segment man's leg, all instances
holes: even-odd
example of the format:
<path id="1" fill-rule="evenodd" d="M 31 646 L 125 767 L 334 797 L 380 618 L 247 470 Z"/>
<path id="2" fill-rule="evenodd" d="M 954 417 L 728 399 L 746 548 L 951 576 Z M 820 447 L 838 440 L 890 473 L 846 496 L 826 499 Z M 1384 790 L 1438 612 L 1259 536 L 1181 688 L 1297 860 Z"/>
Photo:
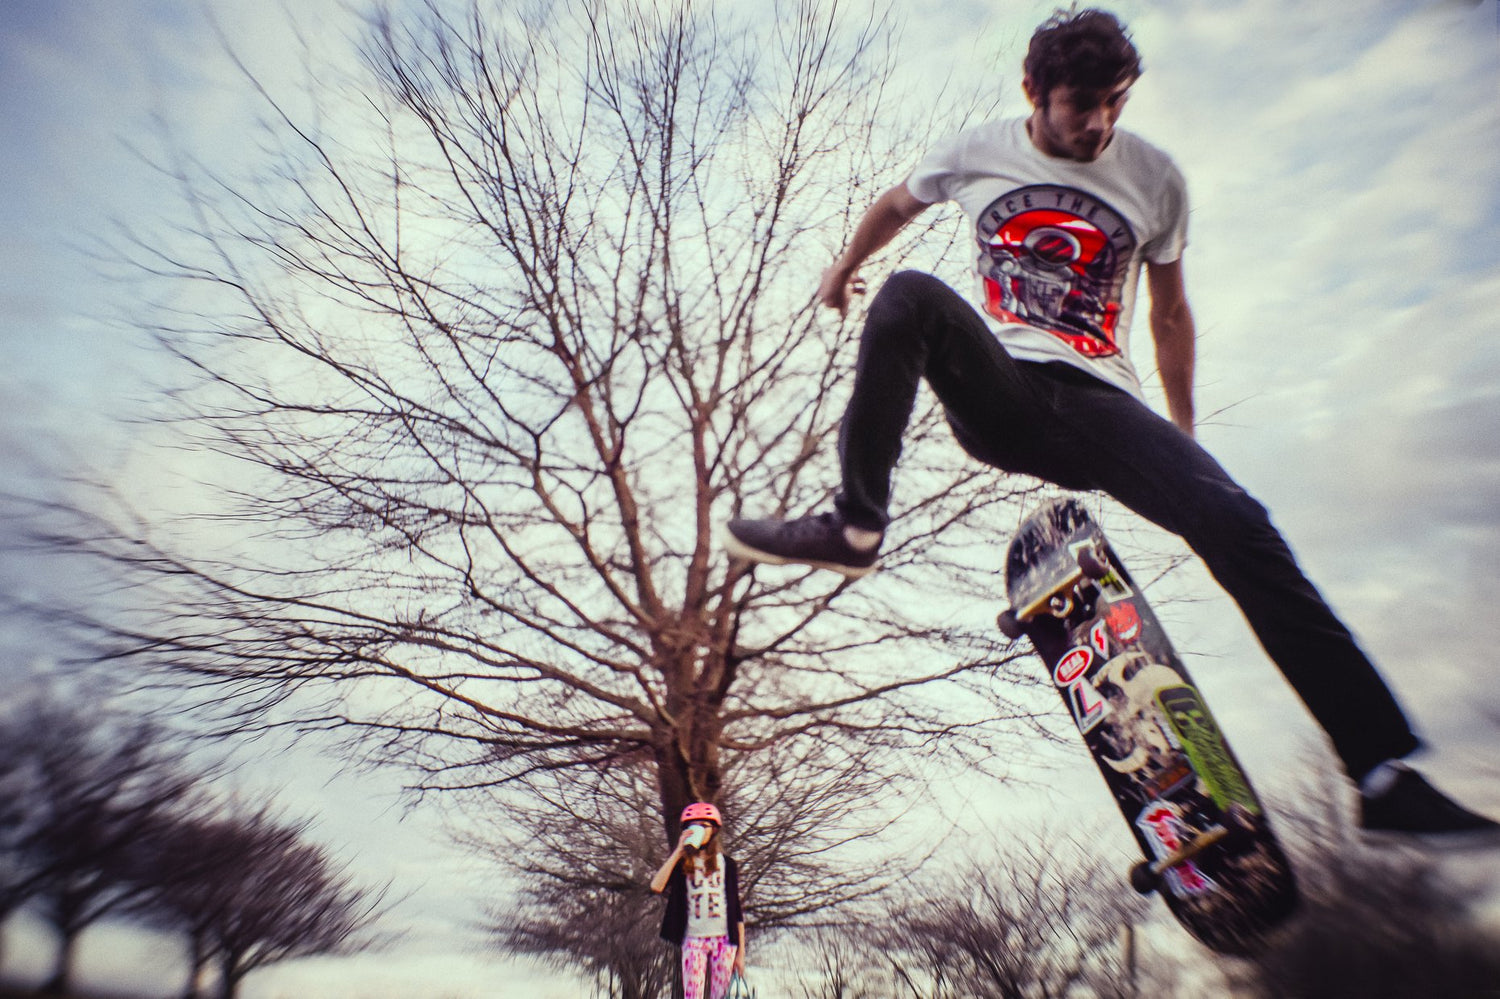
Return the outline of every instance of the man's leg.
<path id="1" fill-rule="evenodd" d="M 904 271 L 891 276 L 871 304 L 860 345 L 853 390 L 840 427 L 839 452 L 844 485 L 834 504 L 850 525 L 882 532 L 887 525 L 891 478 L 921 380 L 926 380 L 942 402 L 962 440 L 965 426 L 987 427 L 985 449 L 998 452 L 979 456 L 988 463 L 1006 467 L 1023 459 L 1040 406 L 1031 377 L 1003 348 L 972 305 L 941 281 L 922 272 Z M 974 449 L 974 441 L 963 440 L 966 449 Z"/>
<path id="2" fill-rule="evenodd" d="M 1078 474 L 1148 520 L 1182 537 L 1241 609 L 1260 642 L 1327 733 L 1350 774 L 1358 780 L 1378 763 L 1410 753 L 1419 745 L 1404 716 L 1378 672 L 1305 575 L 1263 507 L 1234 482 L 1212 456 L 1178 428 L 1129 395 L 1083 376 L 1063 398 L 1058 433 L 1076 438 L 1061 449 L 1083 461 Z"/>
<path id="3" fill-rule="evenodd" d="M 793 521 L 736 521 L 729 528 L 731 554 L 763 561 L 822 565 L 857 577 L 873 568 L 875 552 L 855 553 L 843 538 L 846 526 L 884 531 L 891 476 L 920 381 L 925 377 L 943 403 L 958 440 L 971 455 L 996 467 L 1040 476 L 1068 488 L 1105 490 L 1141 515 L 1186 539 L 1244 612 L 1258 638 L 1329 737 L 1351 777 L 1369 779 L 1371 769 L 1408 754 L 1420 744 L 1377 670 L 1305 576 L 1261 505 L 1248 496 L 1196 442 L 1133 397 L 1067 365 L 1015 362 L 995 340 L 978 314 L 952 290 L 928 275 L 904 271 L 891 278 L 871 306 L 860 350 L 855 388 L 841 428 L 840 455 L 845 474 L 835 513 Z M 1492 830 L 1496 825 L 1450 802 L 1413 771 L 1396 771 L 1393 808 L 1365 796 L 1364 824 L 1401 831 Z"/>
<path id="4" fill-rule="evenodd" d="M 1208 453 L 1176 427 L 1127 394 L 1083 376 L 1066 373 L 1059 380 L 1071 384 L 1071 391 L 1059 392 L 1056 453 L 1083 463 L 1072 469 L 1147 519 L 1183 537 L 1240 607 L 1258 639 L 1331 740 L 1349 775 L 1361 785 L 1361 824 L 1374 831 L 1439 834 L 1472 833 L 1493 837 L 1500 826 L 1458 805 L 1409 768 L 1396 762 L 1420 746 L 1397 702 L 1376 669 L 1304 574 L 1263 507 L 1240 488 Z"/>
<path id="5" fill-rule="evenodd" d="M 1418 744 L 1384 682 L 1300 569 L 1262 507 L 1240 489 L 1204 449 L 1134 397 L 1065 365 L 1018 364 L 1003 350 L 982 319 L 962 297 L 932 276 L 907 270 L 891 276 L 871 304 L 860 345 L 854 387 L 841 425 L 839 448 L 844 485 L 836 500 L 837 515 L 791 522 L 751 521 L 731 525 L 731 533 L 765 534 L 768 548 L 802 562 L 791 550 L 820 529 L 827 536 L 847 525 L 878 533 L 887 527 L 891 477 L 920 383 L 925 378 L 942 401 L 962 445 L 979 459 L 1009 470 L 1029 472 L 1075 488 L 1104 490 L 1147 519 L 1183 537 L 1240 606 L 1260 641 L 1332 739 L 1351 774 L 1358 779 L 1381 761 L 1409 754 Z"/>
<path id="6" fill-rule="evenodd" d="M 892 475 L 921 381 L 927 380 L 942 401 L 964 447 L 988 463 L 1007 468 L 1024 466 L 1037 438 L 1033 425 L 1040 409 L 1032 377 L 1006 353 L 975 309 L 944 283 L 925 273 L 905 270 L 890 277 L 870 305 L 859 348 L 853 389 L 840 427 L 839 454 L 843 476 L 834 512 L 793 520 L 736 520 L 729 523 L 725 543 L 731 555 L 765 563 L 793 562 L 829 568 L 855 578 L 873 570 L 880 536 L 887 524 Z M 965 429 L 969 427 L 984 428 L 983 441 Z"/>

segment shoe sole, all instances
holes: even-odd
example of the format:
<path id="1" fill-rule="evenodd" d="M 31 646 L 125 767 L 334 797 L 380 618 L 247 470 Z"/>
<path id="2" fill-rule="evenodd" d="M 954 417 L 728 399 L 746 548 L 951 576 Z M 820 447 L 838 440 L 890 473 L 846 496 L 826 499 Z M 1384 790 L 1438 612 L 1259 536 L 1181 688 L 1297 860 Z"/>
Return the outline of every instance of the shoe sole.
<path id="1" fill-rule="evenodd" d="M 721 529 L 721 543 L 731 557 L 745 561 L 776 565 L 804 565 L 836 572 L 850 579 L 857 579 L 868 575 L 878 569 L 878 561 L 866 567 L 849 566 L 840 563 L 809 559 L 794 559 L 757 549 L 745 543 L 726 528 Z"/>

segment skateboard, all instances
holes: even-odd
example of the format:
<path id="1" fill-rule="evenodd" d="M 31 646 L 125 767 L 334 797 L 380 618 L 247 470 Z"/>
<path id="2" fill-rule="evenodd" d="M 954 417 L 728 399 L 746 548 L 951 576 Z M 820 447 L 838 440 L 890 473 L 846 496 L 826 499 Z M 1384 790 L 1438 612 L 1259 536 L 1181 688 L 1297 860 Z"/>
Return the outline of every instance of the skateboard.
<path id="1" fill-rule="evenodd" d="M 1075 499 L 1051 502 L 1024 520 L 1007 551 L 1005 578 L 1010 608 L 999 615 L 999 626 L 1009 639 L 1030 638 L 1146 858 L 1129 872 L 1136 891 L 1159 894 L 1180 925 L 1209 948 L 1225 954 L 1248 954 L 1296 909 L 1298 896 L 1293 870 L 1271 831 L 1266 812 L 1151 608 L 1100 530 Z"/>

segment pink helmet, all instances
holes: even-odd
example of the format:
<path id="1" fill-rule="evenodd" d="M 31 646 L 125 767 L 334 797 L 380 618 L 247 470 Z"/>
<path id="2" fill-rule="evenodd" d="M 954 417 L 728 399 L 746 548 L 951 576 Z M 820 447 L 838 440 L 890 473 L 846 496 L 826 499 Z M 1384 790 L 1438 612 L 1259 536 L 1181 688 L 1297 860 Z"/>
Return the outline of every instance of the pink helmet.
<path id="1" fill-rule="evenodd" d="M 687 806 L 682 812 L 680 820 L 681 824 L 686 824 L 693 821 L 709 821 L 722 828 L 721 814 L 715 805 L 703 802 L 697 802 Z"/>

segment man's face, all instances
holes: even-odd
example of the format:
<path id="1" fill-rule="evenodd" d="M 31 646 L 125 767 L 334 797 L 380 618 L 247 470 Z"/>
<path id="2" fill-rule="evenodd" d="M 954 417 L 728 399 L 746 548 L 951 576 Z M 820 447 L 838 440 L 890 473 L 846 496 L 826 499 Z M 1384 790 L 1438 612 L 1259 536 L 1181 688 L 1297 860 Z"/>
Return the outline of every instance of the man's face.
<path id="1" fill-rule="evenodd" d="M 1099 157 L 1112 139 L 1115 125 L 1121 115 L 1134 78 L 1102 90 L 1081 89 L 1070 85 L 1055 85 L 1047 95 L 1037 94 L 1029 78 L 1022 84 L 1035 107 L 1029 123 L 1029 130 L 1033 143 L 1047 155 L 1089 163 Z"/>

